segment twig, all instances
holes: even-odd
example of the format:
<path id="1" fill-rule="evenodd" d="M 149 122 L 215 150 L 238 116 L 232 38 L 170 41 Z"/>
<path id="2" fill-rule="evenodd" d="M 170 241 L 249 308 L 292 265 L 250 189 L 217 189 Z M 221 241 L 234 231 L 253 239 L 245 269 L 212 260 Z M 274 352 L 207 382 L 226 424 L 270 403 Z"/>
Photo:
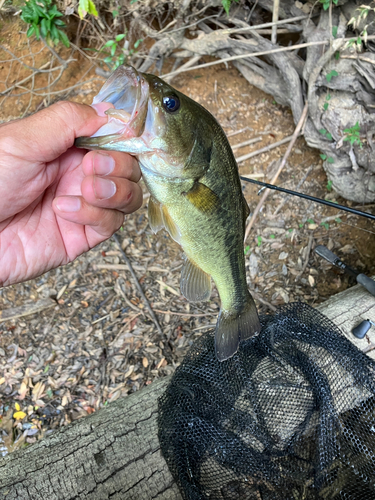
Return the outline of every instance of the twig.
<path id="1" fill-rule="evenodd" d="M 180 73 L 185 71 L 188 68 L 192 66 L 198 62 L 202 57 L 202 55 L 195 55 L 187 62 L 174 71 L 174 75 L 170 77 L 166 77 L 165 79 L 168 83 L 174 76 L 176 76 Z"/>
<path id="2" fill-rule="evenodd" d="M 340 59 L 351 59 L 358 60 L 358 59 L 369 63 L 373 65 L 375 65 L 375 61 L 368 58 L 364 56 L 359 55 L 355 56 L 349 55 L 341 55 L 340 53 Z"/>
<path id="3" fill-rule="evenodd" d="M 126 254 L 122 248 L 118 238 L 114 233 L 113 238 L 117 245 L 124 259 L 135 282 L 137 288 L 146 306 L 155 325 L 158 331 L 162 336 L 163 332 L 149 302 L 144 293 L 136 275 L 132 267 L 131 263 Z"/>
<path id="4" fill-rule="evenodd" d="M 249 130 L 250 131 L 254 130 L 253 129 L 247 126 L 243 128 L 236 131 L 231 132 L 227 134 L 227 136 L 228 138 L 242 133 Z"/>
<path id="5" fill-rule="evenodd" d="M 275 143 L 273 143 L 260 149 L 244 155 L 240 157 L 236 158 L 237 163 L 240 163 L 248 159 L 263 153 L 265 152 L 269 152 L 269 151 L 282 145 L 289 142 L 292 138 L 294 136 L 289 136 Z"/>
<path id="6" fill-rule="evenodd" d="M 263 138 L 261 137 L 257 137 L 231 146 L 232 150 L 238 149 L 255 143 L 263 140 Z"/>
<path id="7" fill-rule="evenodd" d="M 314 166 L 315 165 L 311 165 L 306 172 L 304 176 L 300 182 L 297 185 L 295 189 L 296 190 L 298 190 L 300 188 L 307 178 Z M 289 196 L 286 196 L 276 209 L 274 213 L 273 212 L 273 216 L 276 216 L 284 205 L 291 197 L 291 195 L 287 195 Z"/>
<path id="8" fill-rule="evenodd" d="M 201 317 L 214 316 L 218 313 L 209 313 L 205 314 L 201 313 L 196 314 L 192 313 L 183 313 L 172 311 L 167 311 L 163 310 L 155 309 L 155 311 L 161 314 L 167 315 L 167 314 L 180 316 L 197 317 Z"/>
<path id="9" fill-rule="evenodd" d="M 272 45 L 277 43 L 277 29 L 278 23 L 277 25 L 278 20 L 279 10 L 279 0 L 274 0 L 273 11 L 272 22 L 274 23 L 272 27 L 271 41 Z"/>
<path id="10" fill-rule="evenodd" d="M 184 71 L 191 71 L 231 61 L 245 58 L 256 57 L 277 53 L 291 51 L 311 46 L 322 45 L 330 44 L 330 40 L 324 40 L 322 41 L 314 41 L 290 46 L 286 47 L 282 47 L 266 51 L 256 52 L 250 52 L 225 58 L 218 60 L 213 61 L 185 69 Z M 171 72 L 160 76 L 164 78 L 172 76 L 177 72 Z M 371 40 L 375 39 L 375 35 L 371 35 L 367 37 L 367 40 Z M 339 39 L 343 41 L 350 41 L 351 37 L 347 39 Z M 358 37 L 362 39 L 365 37 Z"/>
<path id="11" fill-rule="evenodd" d="M 287 159 L 289 156 L 296 141 L 298 136 L 307 116 L 308 108 L 308 102 L 306 102 L 300 118 L 288 147 L 277 171 L 272 179 L 271 184 L 274 184 L 277 180 L 282 170 L 286 163 Z M 250 220 L 247 226 L 244 239 L 246 240 L 260 210 L 268 196 L 270 192 L 269 190 L 265 190 L 257 206 L 254 211 Z"/>
<path id="12" fill-rule="evenodd" d="M 254 173 L 250 174 L 247 174 L 241 175 L 241 178 L 256 179 L 265 177 L 265 174 L 263 173 Z"/>
<path id="13" fill-rule="evenodd" d="M 2 322 L 11 320 L 19 318 L 38 313 L 46 309 L 57 305 L 56 301 L 50 298 L 42 299 L 32 303 L 27 303 L 21 306 L 3 310 L 4 311 L 0 311 L 0 323 Z"/>
<path id="14" fill-rule="evenodd" d="M 269 308 L 270 310 L 275 311 L 278 309 L 272 304 L 264 299 L 257 293 L 253 291 L 251 291 L 251 293 L 256 300 L 257 300 Z"/>
<path id="15" fill-rule="evenodd" d="M 310 233 L 309 238 L 307 249 L 307 251 L 305 261 L 299 274 L 297 276 L 296 275 L 295 282 L 299 281 L 299 280 L 305 271 L 308 264 L 309 259 L 311 251 L 313 240 L 313 233 Z"/>

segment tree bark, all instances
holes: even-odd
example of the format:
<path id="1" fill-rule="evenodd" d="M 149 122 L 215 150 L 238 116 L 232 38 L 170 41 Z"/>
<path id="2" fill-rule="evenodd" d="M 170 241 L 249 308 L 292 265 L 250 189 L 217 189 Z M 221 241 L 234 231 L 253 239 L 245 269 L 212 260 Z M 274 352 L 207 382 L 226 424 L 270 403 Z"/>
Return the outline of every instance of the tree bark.
<path id="1" fill-rule="evenodd" d="M 0 499 L 13 500 L 70 500 L 75 499 L 100 500 L 110 498 L 120 500 L 183 500 L 160 451 L 157 426 L 157 400 L 163 393 L 170 379 L 168 377 L 157 381 L 137 393 L 117 401 L 98 412 L 57 431 L 45 439 L 28 448 L 20 450 L 0 459 Z M 344 335 L 361 350 L 372 348 L 369 339 L 358 340 L 351 333 L 351 329 L 364 319 L 375 319 L 375 298 L 362 287 L 358 285 L 331 298 L 317 308 L 341 328 Z M 370 358 L 375 358 L 375 350 L 371 350 L 367 353 Z M 375 343 L 375 333 L 369 332 Z"/>

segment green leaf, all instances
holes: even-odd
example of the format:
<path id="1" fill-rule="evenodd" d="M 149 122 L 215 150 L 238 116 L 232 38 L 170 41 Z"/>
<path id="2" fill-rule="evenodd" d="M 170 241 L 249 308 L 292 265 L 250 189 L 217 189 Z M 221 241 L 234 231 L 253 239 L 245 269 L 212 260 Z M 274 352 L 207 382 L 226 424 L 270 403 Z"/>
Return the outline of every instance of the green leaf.
<path id="1" fill-rule="evenodd" d="M 115 18 L 119 15 L 119 11 L 117 10 L 113 10 L 112 12 L 113 18 Z"/>
<path id="2" fill-rule="evenodd" d="M 310 223 L 308 224 L 313 224 L 316 222 L 314 220 L 310 218 L 309 220 L 308 218 L 306 222 Z"/>
<path id="3" fill-rule="evenodd" d="M 105 43 L 104 47 L 110 47 L 116 43 L 115 40 L 109 40 L 109 41 Z"/>
<path id="4" fill-rule="evenodd" d="M 112 58 L 113 57 L 109 56 L 104 59 L 102 60 L 107 64 L 112 63 Z"/>
<path id="5" fill-rule="evenodd" d="M 334 163 L 334 159 L 332 157 L 328 157 L 327 160 L 328 163 L 333 164 Z"/>
<path id="6" fill-rule="evenodd" d="M 337 51 L 335 53 L 335 58 L 337 61 L 340 57 L 340 53 L 341 52 Z"/>
<path id="7" fill-rule="evenodd" d="M 327 230 L 329 229 L 329 225 L 328 222 L 323 222 L 322 221 L 321 226 L 325 227 L 326 231 Z"/>
<path id="8" fill-rule="evenodd" d="M 273 234 L 271 234 L 270 237 L 270 239 L 275 239 L 275 235 Z"/>
<path id="9" fill-rule="evenodd" d="M 229 15 L 229 12 L 231 4 L 231 0 L 222 0 L 222 5 L 227 15 Z"/>
<path id="10" fill-rule="evenodd" d="M 46 38 L 48 31 L 47 21 L 44 17 L 41 21 L 40 26 L 41 33 L 42 37 Z"/>
<path id="11" fill-rule="evenodd" d="M 27 31 L 27 37 L 29 37 L 34 33 L 35 29 L 35 27 L 34 26 L 30 26 Z"/>
<path id="12" fill-rule="evenodd" d="M 333 26 L 332 29 L 332 35 L 335 39 L 336 38 L 338 30 L 338 27 L 337 26 Z"/>
<path id="13" fill-rule="evenodd" d="M 331 94 L 328 93 L 326 96 L 326 101 L 329 101 L 331 98 Z"/>
<path id="14" fill-rule="evenodd" d="M 320 158 L 323 160 L 326 160 L 327 156 L 328 155 L 322 154 L 320 154 Z"/>
<path id="15" fill-rule="evenodd" d="M 70 42 L 65 32 L 58 30 L 59 32 L 60 38 L 63 44 L 68 48 L 70 47 Z"/>
<path id="16" fill-rule="evenodd" d="M 337 76 L 338 76 L 338 72 L 335 70 L 331 70 L 330 72 L 326 74 L 326 79 L 329 83 L 331 81 L 332 77 Z"/>
<path id="17" fill-rule="evenodd" d="M 120 41 L 124 38 L 125 38 L 126 35 L 124 34 L 121 34 L 117 35 L 115 39 L 117 43 L 118 42 Z"/>
<path id="18" fill-rule="evenodd" d="M 247 245 L 244 250 L 244 254 L 247 255 L 248 254 L 250 250 L 250 247 L 251 246 Z"/>
<path id="19" fill-rule="evenodd" d="M 143 41 L 143 39 L 139 39 L 134 43 L 134 47 L 136 50 Z"/>
<path id="20" fill-rule="evenodd" d="M 114 56 L 116 52 L 117 46 L 116 42 L 115 45 L 114 43 L 111 47 L 111 56 Z"/>
<path id="21" fill-rule="evenodd" d="M 332 135 L 328 132 L 327 131 L 326 138 L 329 140 L 333 140 L 333 139 Z"/>
<path id="22" fill-rule="evenodd" d="M 321 134 L 326 135 L 327 132 L 326 129 L 323 128 L 318 131 L 321 133 Z"/>
<path id="23" fill-rule="evenodd" d="M 333 184 L 332 180 L 330 180 L 327 182 L 327 186 L 326 186 L 328 191 L 330 192 L 332 189 L 332 184 Z"/>
<path id="24" fill-rule="evenodd" d="M 333 0 L 333 2 L 336 6 L 338 4 L 338 0 Z"/>
<path id="25" fill-rule="evenodd" d="M 96 17 L 98 17 L 98 13 L 95 5 L 93 1 L 91 0 L 89 0 L 88 3 L 88 13 Z"/>
<path id="26" fill-rule="evenodd" d="M 339 218 L 335 218 L 335 222 L 340 223 L 343 221 Z"/>
<path id="27" fill-rule="evenodd" d="M 329 105 L 326 101 L 326 104 L 325 102 L 323 107 L 326 112 L 327 110 L 329 106 Z"/>
<path id="28" fill-rule="evenodd" d="M 261 246 L 262 242 L 262 238 L 263 237 L 259 236 L 257 238 L 257 245 L 260 246 Z"/>

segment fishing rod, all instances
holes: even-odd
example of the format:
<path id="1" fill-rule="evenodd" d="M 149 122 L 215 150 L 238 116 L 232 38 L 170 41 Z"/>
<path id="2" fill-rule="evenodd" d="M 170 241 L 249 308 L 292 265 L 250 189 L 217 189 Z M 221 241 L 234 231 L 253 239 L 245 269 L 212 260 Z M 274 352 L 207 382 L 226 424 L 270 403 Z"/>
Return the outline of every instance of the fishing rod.
<path id="1" fill-rule="evenodd" d="M 365 217 L 370 219 L 375 220 L 375 215 L 352 208 L 341 205 L 337 203 L 332 202 L 319 198 L 315 197 L 302 193 L 290 190 L 270 184 L 259 181 L 242 176 L 240 176 L 240 179 L 247 182 L 262 186 L 262 187 L 278 191 L 305 199 L 341 210 L 349 212 L 359 216 Z"/>

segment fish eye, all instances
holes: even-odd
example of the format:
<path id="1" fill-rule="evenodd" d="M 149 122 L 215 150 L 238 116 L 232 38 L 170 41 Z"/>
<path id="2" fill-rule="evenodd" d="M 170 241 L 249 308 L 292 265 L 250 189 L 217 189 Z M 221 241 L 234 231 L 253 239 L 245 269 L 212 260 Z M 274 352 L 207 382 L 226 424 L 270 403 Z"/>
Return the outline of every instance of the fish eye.
<path id="1" fill-rule="evenodd" d="M 177 96 L 167 96 L 163 98 L 163 106 L 166 111 L 172 113 L 177 112 L 180 107 L 180 102 Z"/>

